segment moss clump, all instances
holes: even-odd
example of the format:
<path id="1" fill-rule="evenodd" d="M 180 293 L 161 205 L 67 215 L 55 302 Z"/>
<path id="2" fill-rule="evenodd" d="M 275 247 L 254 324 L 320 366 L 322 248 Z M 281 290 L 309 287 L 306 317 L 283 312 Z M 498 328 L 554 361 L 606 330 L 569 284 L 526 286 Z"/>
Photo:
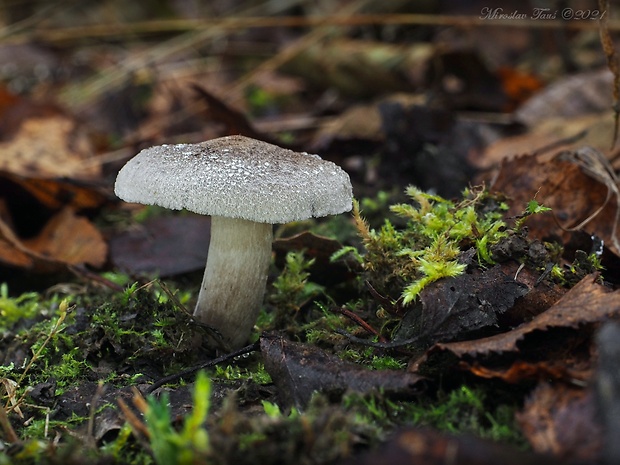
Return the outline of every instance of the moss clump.
<path id="1" fill-rule="evenodd" d="M 415 401 L 409 400 L 394 400 L 379 394 L 364 396 L 353 394 L 346 396 L 342 401 L 344 408 L 357 411 L 363 421 L 374 424 L 384 430 L 390 430 L 400 426 L 424 426 L 455 434 L 473 434 L 479 437 L 525 446 L 525 442 L 514 417 L 519 405 L 513 399 L 511 403 L 498 403 L 489 398 L 487 388 L 462 385 L 450 390 L 441 390 L 434 396 L 424 396 Z"/>
<path id="2" fill-rule="evenodd" d="M 442 278 L 456 276 L 464 272 L 468 264 L 462 252 L 473 248 L 479 264 L 483 266 L 494 262 L 490 248 L 507 236 L 507 226 L 502 217 L 508 206 L 499 198 L 482 189 L 466 190 L 463 199 L 456 203 L 422 191 L 414 187 L 410 187 L 405 190 L 412 203 L 403 203 L 391 206 L 390 210 L 406 222 L 406 226 L 398 230 L 388 218 L 379 230 L 371 229 L 362 217 L 357 203 L 354 208 L 354 218 L 366 251 L 363 257 L 357 256 L 366 274 L 366 278 L 379 293 L 399 300 L 402 306 L 412 303 L 427 285 Z"/>

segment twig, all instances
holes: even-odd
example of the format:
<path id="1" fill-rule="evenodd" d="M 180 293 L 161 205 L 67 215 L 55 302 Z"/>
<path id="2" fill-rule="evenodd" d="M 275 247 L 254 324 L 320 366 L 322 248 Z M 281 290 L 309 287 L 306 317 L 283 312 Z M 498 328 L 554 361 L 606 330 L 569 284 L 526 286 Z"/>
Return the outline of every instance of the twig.
<path id="1" fill-rule="evenodd" d="M 352 342 L 360 345 L 383 349 L 391 349 L 400 348 L 412 344 L 419 342 L 423 338 L 420 336 L 416 336 L 412 338 L 401 341 L 393 342 L 377 342 L 369 341 L 365 339 L 359 338 L 342 329 L 336 329 L 336 332 L 350 340 Z"/>
<path id="2" fill-rule="evenodd" d="M 181 372 L 162 378 L 147 388 L 145 392 L 148 395 L 158 388 L 168 383 L 193 374 L 202 369 L 211 367 L 232 359 L 238 356 L 253 352 L 259 349 L 260 345 L 260 340 L 252 344 L 199 365 L 185 370 Z"/>
<path id="3" fill-rule="evenodd" d="M 369 333 L 379 338 L 380 342 L 386 342 L 385 338 L 376 330 L 360 317 L 354 313 L 347 309 L 343 307 L 339 307 L 332 310 L 341 314 L 353 321 Z"/>

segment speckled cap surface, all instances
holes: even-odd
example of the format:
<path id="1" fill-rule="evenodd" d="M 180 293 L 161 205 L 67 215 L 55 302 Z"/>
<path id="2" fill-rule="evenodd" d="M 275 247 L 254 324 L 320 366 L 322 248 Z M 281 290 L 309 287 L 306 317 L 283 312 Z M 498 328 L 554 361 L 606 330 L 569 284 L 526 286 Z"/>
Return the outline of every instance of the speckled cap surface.
<path id="1" fill-rule="evenodd" d="M 201 214 L 239 218 L 265 223 L 282 223 L 344 212 L 352 209 L 352 188 L 348 174 L 334 163 L 322 159 L 317 155 L 296 152 L 243 136 L 228 136 L 196 144 L 184 144 L 156 146 L 143 150 L 126 164 L 118 174 L 115 185 L 115 194 L 124 201 L 152 205 L 157 205 L 171 209 L 185 209 Z"/>

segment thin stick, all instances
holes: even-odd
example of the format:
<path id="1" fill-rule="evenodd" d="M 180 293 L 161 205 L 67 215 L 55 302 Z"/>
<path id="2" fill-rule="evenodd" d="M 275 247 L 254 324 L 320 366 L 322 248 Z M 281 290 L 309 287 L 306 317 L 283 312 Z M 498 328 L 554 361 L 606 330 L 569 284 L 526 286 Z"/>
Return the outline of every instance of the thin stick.
<path id="1" fill-rule="evenodd" d="M 194 374 L 202 369 L 212 367 L 221 363 L 232 359 L 238 356 L 250 353 L 259 349 L 260 345 L 260 340 L 252 344 L 199 365 L 185 370 L 181 372 L 162 378 L 147 388 L 145 392 L 148 395 L 163 385 Z"/>

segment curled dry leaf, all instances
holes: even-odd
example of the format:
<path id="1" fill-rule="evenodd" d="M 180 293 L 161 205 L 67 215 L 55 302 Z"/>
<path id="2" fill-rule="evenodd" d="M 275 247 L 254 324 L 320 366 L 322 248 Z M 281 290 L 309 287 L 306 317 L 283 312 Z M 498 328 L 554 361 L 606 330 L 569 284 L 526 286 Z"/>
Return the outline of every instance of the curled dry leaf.
<path id="1" fill-rule="evenodd" d="M 492 190 L 500 191 L 512 199 L 511 208 L 507 215 L 520 215 L 523 206 L 533 198 L 554 211 L 529 217 L 527 223 L 531 237 L 542 239 L 555 238 L 566 244 L 570 242 L 571 230 L 577 227 L 589 234 L 595 235 L 602 239 L 612 252 L 619 256 L 617 218 L 619 205 L 612 178 L 603 179 L 604 170 L 598 170 L 596 176 L 590 167 L 576 161 L 593 152 L 592 148 L 583 148 L 573 152 L 564 152 L 550 159 L 534 155 L 524 155 L 508 160 L 504 160 L 491 186 Z"/>
<path id="2" fill-rule="evenodd" d="M 528 293 L 528 287 L 517 281 L 500 264 L 481 272 L 475 270 L 469 274 L 463 274 L 456 277 L 443 279 L 428 286 L 420 293 L 418 304 L 405 315 L 394 340 L 405 340 L 417 336 L 426 341 L 451 340 L 480 329 L 497 326 L 500 316 L 510 310 L 514 305 L 516 300 Z"/>
<path id="3" fill-rule="evenodd" d="M 573 379 L 584 379 L 589 376 L 591 367 L 585 357 L 589 360 L 588 347 L 591 340 L 589 332 L 582 329 L 574 339 L 570 337 L 571 332 L 561 331 L 552 334 L 551 330 L 575 329 L 595 325 L 611 318 L 620 316 L 620 291 L 613 291 L 597 283 L 597 275 L 589 275 L 584 278 L 551 307 L 528 322 L 510 331 L 477 340 L 448 343 L 438 343 L 429 349 L 425 355 L 410 366 L 411 371 L 423 372 L 442 360 L 450 359 L 452 364 L 457 364 L 461 361 L 466 361 L 465 367 L 475 367 L 470 370 L 486 377 L 510 378 L 510 367 L 515 354 L 521 353 L 522 359 L 530 340 L 534 342 L 532 350 L 537 354 L 536 369 L 539 374 L 543 373 L 548 376 L 554 373 L 563 376 L 567 374 Z M 549 365 L 541 364 L 544 360 L 549 360 L 559 353 L 562 357 L 562 363 L 573 369 L 561 368 L 553 362 Z"/>
<path id="4" fill-rule="evenodd" d="M 77 216 L 71 208 L 67 207 L 56 214 L 48 221 L 41 232 L 35 238 L 24 240 L 20 239 L 4 221 L 0 220 L 0 262 L 10 266 L 24 268 L 43 273 L 53 272 L 63 269 L 68 265 L 87 264 L 98 267 L 104 264 L 107 253 L 107 246 L 100 232 L 85 218 Z"/>
<path id="5" fill-rule="evenodd" d="M 64 263 L 72 265 L 85 263 L 97 267 L 102 266 L 105 261 L 107 252 L 107 246 L 100 233 L 87 218 L 77 216 L 73 210 L 67 207 L 55 214 L 36 238 L 22 241 L 31 252 Z"/>
<path id="6" fill-rule="evenodd" d="M 57 179 L 26 176 L 14 173 L 0 171 L 0 183 L 3 187 L 0 192 L 9 197 L 9 202 L 19 203 L 23 197 L 30 196 L 44 208 L 55 210 L 68 206 L 77 211 L 92 209 L 97 209 L 109 201 L 110 196 L 103 189 L 99 189 L 88 183 L 70 179 Z M 15 215 L 22 213 L 18 211 Z"/>

